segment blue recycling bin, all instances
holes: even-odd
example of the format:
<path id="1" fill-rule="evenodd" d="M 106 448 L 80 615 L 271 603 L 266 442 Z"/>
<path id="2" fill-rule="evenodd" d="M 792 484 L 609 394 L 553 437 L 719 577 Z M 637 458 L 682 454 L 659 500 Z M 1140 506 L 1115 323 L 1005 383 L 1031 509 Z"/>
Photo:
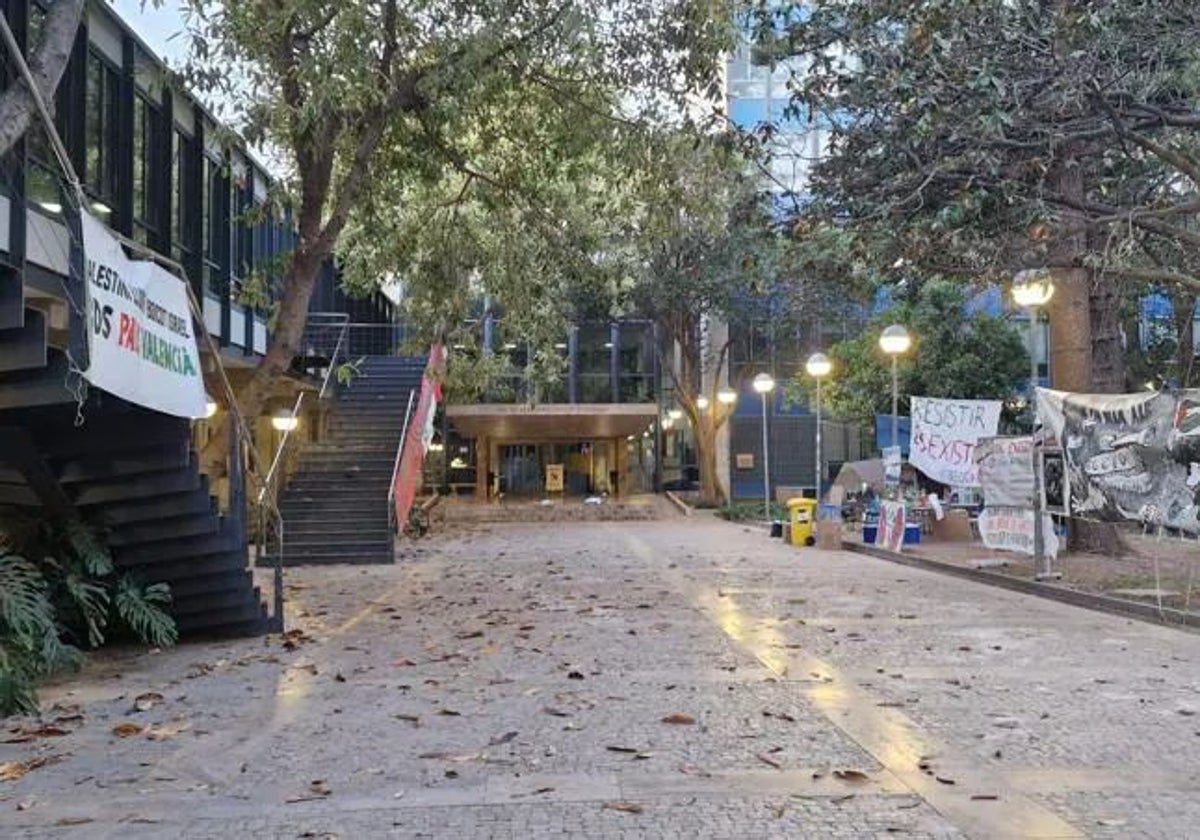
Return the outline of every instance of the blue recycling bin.
<path id="1" fill-rule="evenodd" d="M 906 524 L 903 545 L 921 544 L 922 529 L 920 523 Z"/>

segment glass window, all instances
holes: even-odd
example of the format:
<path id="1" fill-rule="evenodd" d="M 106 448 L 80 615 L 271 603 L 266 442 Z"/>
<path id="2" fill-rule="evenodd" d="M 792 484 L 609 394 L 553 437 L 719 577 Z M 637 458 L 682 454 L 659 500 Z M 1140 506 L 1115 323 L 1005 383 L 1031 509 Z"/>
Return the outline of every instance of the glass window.
<path id="1" fill-rule="evenodd" d="M 158 233 L 159 223 L 157 193 L 158 177 L 154 165 L 158 135 L 159 111 L 143 97 L 139 95 L 134 99 L 134 169 L 133 173 L 135 232 L 138 239 L 148 244 L 151 235 Z"/>
<path id="2" fill-rule="evenodd" d="M 117 191 L 117 177 L 116 136 L 119 79 L 116 69 L 95 52 L 88 52 L 85 109 L 85 167 L 84 178 L 86 186 L 93 195 L 110 205 L 114 204 Z"/>
<path id="3" fill-rule="evenodd" d="M 189 169 L 187 161 L 190 138 L 177 126 L 173 133 L 172 154 L 171 240 L 176 258 L 183 264 L 191 254 L 188 228 L 192 221 L 192 216 L 188 211 L 187 198 L 189 198 L 187 179 Z"/>

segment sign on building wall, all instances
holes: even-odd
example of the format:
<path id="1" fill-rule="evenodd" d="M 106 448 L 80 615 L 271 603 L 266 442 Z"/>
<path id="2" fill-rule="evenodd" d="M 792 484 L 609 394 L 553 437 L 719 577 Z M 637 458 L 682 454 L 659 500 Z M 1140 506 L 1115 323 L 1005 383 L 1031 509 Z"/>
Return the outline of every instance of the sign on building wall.
<path id="1" fill-rule="evenodd" d="M 998 401 L 976 400 L 955 400 L 921 397 L 912 397 L 912 437 L 909 460 L 912 465 L 933 480 L 950 486 L 969 487 L 979 486 L 979 477 L 973 454 L 977 442 L 982 438 L 996 436 L 1002 404 Z"/>
<path id="2" fill-rule="evenodd" d="M 1072 515 L 1111 521 L 1128 520 L 1200 534 L 1200 390 L 1122 395 L 1086 395 L 1038 389 L 1039 419 L 1060 444 L 1063 462 L 1062 482 L 1047 480 L 1048 504 L 1053 495 L 1063 495 Z"/>
<path id="3" fill-rule="evenodd" d="M 560 493 L 564 492 L 564 464 L 547 464 L 546 469 L 546 492 L 551 493 Z"/>
<path id="4" fill-rule="evenodd" d="M 975 447 L 974 454 L 985 504 L 989 506 L 1032 507 L 1034 498 L 1033 437 L 1021 437 L 998 437 L 981 439 Z"/>
<path id="5" fill-rule="evenodd" d="M 86 284 L 89 366 L 83 377 L 92 385 L 128 401 L 170 415 L 191 418 L 205 417 L 207 400 L 185 282 L 152 262 L 128 259 L 120 243 L 102 223 L 84 211 L 81 215 Z"/>
<path id="6" fill-rule="evenodd" d="M 753 453 L 736 453 L 736 468 L 739 469 L 749 470 L 754 468 L 755 459 Z"/>
<path id="7" fill-rule="evenodd" d="M 905 506 L 902 502 L 884 501 L 879 504 L 879 521 L 876 533 L 876 545 L 891 551 L 898 552 L 902 550 L 906 526 Z"/>
<path id="8" fill-rule="evenodd" d="M 1034 552 L 1034 510 L 1029 507 L 994 507 L 988 506 L 981 511 L 978 522 L 980 535 L 985 546 L 990 549 L 1014 552 L 1032 556 Z M 1058 552 L 1058 541 L 1050 516 L 1043 513 L 1043 539 L 1045 556 L 1056 557 Z"/>

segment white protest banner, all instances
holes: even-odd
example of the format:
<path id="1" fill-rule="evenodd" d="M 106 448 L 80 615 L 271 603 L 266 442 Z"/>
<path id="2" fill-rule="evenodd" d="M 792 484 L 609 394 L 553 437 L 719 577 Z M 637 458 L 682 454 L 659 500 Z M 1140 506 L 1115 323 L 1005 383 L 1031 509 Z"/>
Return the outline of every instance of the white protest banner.
<path id="1" fill-rule="evenodd" d="M 894 552 L 901 552 L 905 534 L 906 524 L 905 505 L 899 502 L 885 501 L 880 503 L 879 510 L 879 520 L 876 533 L 876 545 Z"/>
<path id="2" fill-rule="evenodd" d="M 166 414 L 190 418 L 204 418 L 207 402 L 185 282 L 151 262 L 128 259 L 119 241 L 95 218 L 81 211 L 88 319 L 89 369 L 83 374 L 90 384 L 126 400 Z"/>
<path id="3" fill-rule="evenodd" d="M 990 549 L 1034 555 L 1034 511 L 1030 508 L 1004 507 L 985 507 L 979 516 L 978 525 L 981 537 L 985 546 Z M 1047 556 L 1056 558 L 1058 551 L 1058 541 L 1051 518 L 1043 513 L 1043 533 L 1044 549 Z"/>
<path id="4" fill-rule="evenodd" d="M 912 397 L 912 438 L 909 457 L 910 463 L 930 478 L 943 484 L 959 487 L 979 487 L 978 471 L 972 454 L 980 438 L 996 436 L 1002 404 L 998 401 L 972 400 L 955 400 L 921 397 Z"/>
<path id="5" fill-rule="evenodd" d="M 1032 437 L 1001 437 L 981 439 L 974 450 L 985 504 L 991 506 L 1032 507 L 1034 495 L 1033 490 L 1034 481 L 1033 464 L 1034 450 Z"/>

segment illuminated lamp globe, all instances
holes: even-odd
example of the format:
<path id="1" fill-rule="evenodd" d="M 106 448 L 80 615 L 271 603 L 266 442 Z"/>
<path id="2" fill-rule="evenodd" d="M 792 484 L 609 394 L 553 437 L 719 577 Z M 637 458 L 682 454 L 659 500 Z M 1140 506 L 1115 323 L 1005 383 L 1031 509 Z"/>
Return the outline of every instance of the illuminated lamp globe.
<path id="1" fill-rule="evenodd" d="M 832 371 L 832 362 L 825 354 L 818 352 L 810 356 L 806 363 L 805 367 L 808 374 L 815 378 L 822 378 L 829 375 Z"/>
<path id="2" fill-rule="evenodd" d="M 900 325 L 893 325 L 886 328 L 880 336 L 879 345 L 883 352 L 893 357 L 907 352 L 911 346 L 911 338 L 906 329 Z"/>

